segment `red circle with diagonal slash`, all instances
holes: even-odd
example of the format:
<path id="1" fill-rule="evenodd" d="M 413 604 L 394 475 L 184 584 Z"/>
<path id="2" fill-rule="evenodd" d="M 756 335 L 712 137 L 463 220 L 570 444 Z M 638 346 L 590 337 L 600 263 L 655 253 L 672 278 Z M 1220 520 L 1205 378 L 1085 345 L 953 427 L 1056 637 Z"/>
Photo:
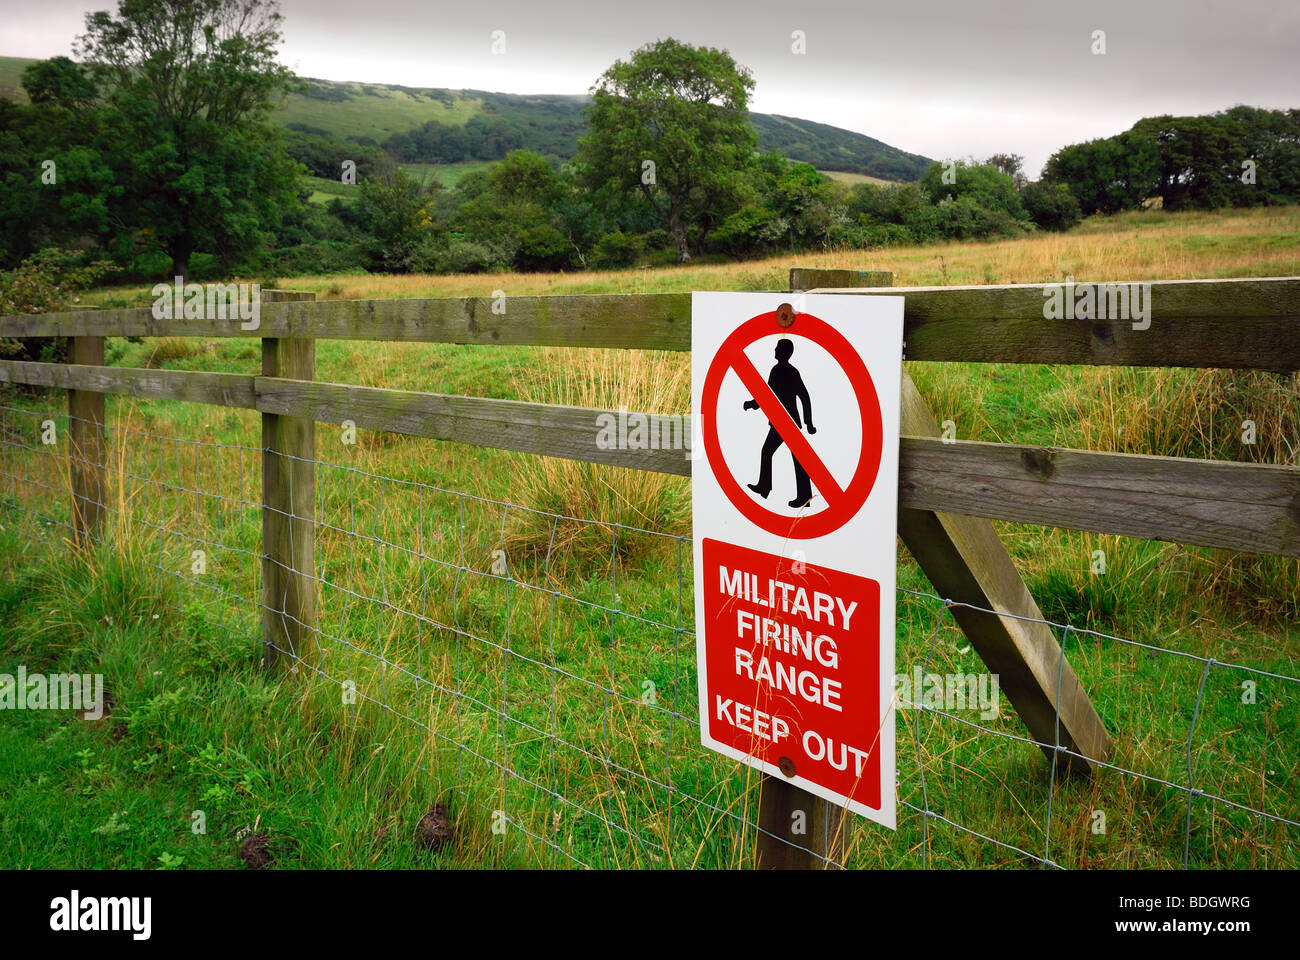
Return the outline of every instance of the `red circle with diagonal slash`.
<path id="1" fill-rule="evenodd" d="M 813 539 L 836 531 L 856 515 L 870 493 L 878 473 L 883 447 L 882 415 L 877 393 L 867 368 L 850 343 L 828 323 L 808 313 L 796 314 L 797 334 L 823 347 L 846 373 L 856 396 L 861 419 L 862 446 L 852 479 L 843 491 L 743 350 L 755 341 L 769 335 L 796 333 L 778 326 L 775 310 L 755 316 L 734 330 L 720 346 L 707 372 L 702 389 L 701 429 L 708 462 L 724 494 L 743 516 L 768 533 L 795 539 Z M 728 371 L 733 369 L 787 447 L 809 475 L 811 481 L 828 505 L 825 509 L 809 516 L 790 516 L 771 511 L 748 494 L 733 477 L 722 453 L 717 432 L 717 409 L 721 385 Z"/>

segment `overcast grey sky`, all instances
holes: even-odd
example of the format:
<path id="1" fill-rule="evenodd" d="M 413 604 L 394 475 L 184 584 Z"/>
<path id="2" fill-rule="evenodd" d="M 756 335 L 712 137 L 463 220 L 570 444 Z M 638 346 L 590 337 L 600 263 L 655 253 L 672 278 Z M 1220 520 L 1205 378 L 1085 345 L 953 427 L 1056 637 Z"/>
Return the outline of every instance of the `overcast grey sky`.
<path id="1" fill-rule="evenodd" d="M 1122 131 L 1143 115 L 1206 113 L 1238 104 L 1300 108 L 1300 0 L 1091 0 L 1068 3 L 1045 0 L 930 0 L 923 2 L 860 0 L 648 0 L 634 3 L 585 0 L 473 0 L 463 3 L 398 0 L 281 0 L 286 20 L 282 60 L 306 77 L 526 93 L 584 93 L 611 62 L 660 37 L 725 48 L 755 75 L 754 110 L 811 119 L 855 130 L 909 151 L 941 159 L 1006 151 L 1023 154 L 1031 177 L 1059 146 Z M 38 57 L 67 54 L 88 10 L 112 8 L 115 3 L 66 0 L 6 0 L 0 55 Z M 491 53 L 491 34 L 505 31 L 506 54 Z M 1105 30 L 1105 55 L 1092 53 L 1094 30 Z M 792 53 L 792 32 L 806 34 L 806 54 Z"/>

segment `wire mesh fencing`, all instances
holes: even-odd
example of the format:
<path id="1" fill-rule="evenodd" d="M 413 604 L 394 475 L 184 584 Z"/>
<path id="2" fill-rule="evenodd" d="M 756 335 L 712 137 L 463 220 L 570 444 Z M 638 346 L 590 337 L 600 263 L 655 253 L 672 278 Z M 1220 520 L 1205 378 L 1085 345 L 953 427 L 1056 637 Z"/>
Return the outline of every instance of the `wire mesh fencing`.
<path id="1" fill-rule="evenodd" d="M 761 778 L 752 770 L 700 746 L 690 538 L 556 513 L 338 462 L 290 459 L 289 470 L 314 469 L 317 612 L 308 650 L 286 651 L 304 689 L 333 717 L 373 714 L 404 734 L 388 748 L 404 750 L 433 795 L 451 797 L 458 817 L 475 819 L 498 846 L 495 864 L 602 867 L 735 867 L 754 862 Z M 1300 684 L 1283 651 L 1271 661 L 1211 657 L 1046 619 L 1117 743 L 1114 755 L 1088 780 L 1061 775 L 1043 755 L 1070 750 L 1031 739 L 950 614 L 962 605 L 935 595 L 915 568 L 902 564 L 898 597 L 898 830 L 848 818 L 846 842 L 823 865 L 855 867 L 1294 867 L 1299 865 Z M 169 436 L 117 411 L 109 423 L 100 549 L 133 549 L 173 587 L 174 614 L 224 645 L 260 650 L 263 620 L 261 447 Z M 0 489 L 8 523 L 28 523 L 56 551 L 71 535 L 67 414 L 0 406 Z"/>

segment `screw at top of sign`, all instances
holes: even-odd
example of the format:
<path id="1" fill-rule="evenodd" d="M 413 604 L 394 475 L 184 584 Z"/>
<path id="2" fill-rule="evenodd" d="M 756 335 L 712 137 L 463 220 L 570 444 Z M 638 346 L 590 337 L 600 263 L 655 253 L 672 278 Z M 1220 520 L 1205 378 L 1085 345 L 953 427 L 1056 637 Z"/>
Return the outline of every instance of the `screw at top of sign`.
<path id="1" fill-rule="evenodd" d="M 796 314 L 791 304 L 787 303 L 781 303 L 776 310 L 776 319 L 779 326 L 783 328 L 789 328 L 795 322 Z"/>

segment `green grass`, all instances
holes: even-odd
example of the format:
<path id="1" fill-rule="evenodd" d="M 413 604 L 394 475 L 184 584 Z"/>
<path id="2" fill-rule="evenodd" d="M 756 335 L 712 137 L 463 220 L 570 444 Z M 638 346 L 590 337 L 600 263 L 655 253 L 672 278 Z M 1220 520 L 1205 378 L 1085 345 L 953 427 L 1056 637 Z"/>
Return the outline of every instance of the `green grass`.
<path id="1" fill-rule="evenodd" d="M 429 618 L 424 625 L 336 590 L 322 596 L 321 628 L 331 638 L 319 664 L 334 677 L 356 677 L 360 706 L 343 706 L 336 686 L 311 679 L 270 685 L 257 670 L 259 626 L 251 604 L 224 601 L 152 568 L 187 574 L 193 534 L 215 539 L 211 577 L 225 592 L 255 597 L 260 530 L 256 508 L 221 507 L 153 483 L 128 512 L 183 535 L 161 538 L 142 527 L 113 534 L 134 560 L 107 551 L 90 567 L 12 509 L 1 522 L 3 666 L 104 672 L 117 705 L 100 725 L 57 713 L 0 717 L 0 862 L 20 867 L 65 866 L 237 866 L 238 837 L 254 825 L 270 835 L 281 867 L 525 866 L 571 862 L 518 830 L 494 836 L 490 811 L 500 809 L 590 865 L 723 867 L 749 863 L 753 840 L 716 813 L 676 796 L 668 855 L 601 824 L 605 819 L 648 839 L 666 840 L 668 796 L 617 770 L 612 783 L 593 757 L 608 744 L 615 763 L 660 779 L 670 734 L 664 716 L 607 697 L 581 677 L 637 700 L 647 679 L 689 714 L 694 701 L 693 644 L 689 634 L 645 623 L 677 624 L 677 554 L 671 542 L 623 534 L 617 566 L 619 608 L 643 619 L 611 621 L 592 604 L 614 604 L 608 559 L 554 558 L 558 599 L 530 587 L 545 583 L 542 558 L 511 554 L 512 585 L 488 577 L 493 549 L 525 519 L 485 504 L 369 479 L 372 473 L 485 496 L 511 497 L 528 457 L 370 433 L 348 448 L 333 427 L 320 427 L 318 480 L 322 521 L 392 544 L 422 547 L 426 560 L 326 529 L 319 536 L 323 578 Z M 1052 859 L 1069 866 L 1166 867 L 1181 865 L 1186 793 L 1116 773 L 1052 785 L 1037 749 L 929 715 L 921 719 L 928 803 L 945 818 L 1042 856 L 1048 795 L 1052 795 Z M 1300 646 L 1293 622 L 1252 622 L 1246 611 L 1191 594 L 1186 575 L 1208 552 L 1003 523 L 999 528 L 1047 614 L 1132 639 L 1292 676 Z M 1117 743 L 1116 765 L 1176 783 L 1186 781 L 1186 746 L 1202 663 L 1079 635 L 1068 640 L 1070 658 Z M 1192 756 L 1197 787 L 1208 793 L 1295 819 L 1300 690 L 1262 678 L 1257 705 L 1242 704 L 1236 673 L 1213 669 L 1198 719 Z M 1294 833 L 1200 799 L 1193 810 L 1192 863 L 1199 866 L 1294 867 L 1300 860 Z M 191 489 L 200 470 L 205 490 L 256 497 L 257 454 L 195 455 L 193 446 L 135 439 L 129 452 L 131 472 Z M 440 346 L 421 350 L 424 364 L 401 363 L 401 382 L 504 397 L 519 395 L 513 369 L 529 352 Z M 185 404 L 110 399 L 109 421 L 164 435 L 232 444 L 256 444 L 257 415 Z M 669 767 L 678 790 L 726 810 L 754 812 L 754 779 L 695 745 L 693 732 L 678 720 Z M 981 663 L 948 617 L 935 635 L 936 604 L 903 596 L 899 610 L 899 670 L 927 661 L 939 673 L 980 672 Z M 920 866 L 920 819 L 903 808 L 897 835 L 858 823 L 852 861 L 856 866 Z M 928 862 L 942 866 L 1025 866 L 1024 858 L 933 822 Z M 1043 370 L 1020 382 L 999 367 L 983 395 L 990 434 L 1015 433 L 1025 422 L 1019 390 L 1051 384 Z M 462 838 L 454 849 L 429 855 L 410 840 L 415 824 L 433 799 L 453 797 Z M 166 366 L 251 372 L 258 365 L 255 344 L 223 340 Z M 898 723 L 900 800 L 923 806 L 910 713 Z M 359 344 L 321 343 L 319 377 L 339 380 L 367 373 Z M 510 759 L 511 770 L 581 806 L 555 805 L 545 790 L 511 778 L 504 796 L 500 769 L 473 756 Z M 57 458 L 28 459 L 20 474 L 57 484 Z M 912 561 L 900 550 L 900 586 L 930 590 Z M 1024 730 L 1006 701 L 992 728 L 1019 737 Z M 451 695 L 416 685 L 402 668 L 464 695 L 458 717 Z M 19 484 L 17 499 L 57 512 L 62 504 Z M 1088 574 L 1089 557 L 1099 545 L 1110 555 L 1105 578 Z M 205 810 L 209 833 L 195 836 L 188 826 L 194 809 Z M 513 653 L 504 690 L 501 644 L 508 634 Z M 1089 832 L 1095 809 L 1107 812 L 1107 834 Z M 430 627 L 428 623 L 457 623 L 473 641 Z M 129 344 L 122 362 L 137 363 L 147 344 Z M 472 704 L 503 704 L 514 722 Z M 381 672 L 360 651 L 382 654 L 390 665 Z M 462 753 L 424 727 L 470 746 Z M 462 539 L 467 573 L 456 579 Z M 370 697 L 424 726 L 377 708 Z M 681 622 L 692 623 L 688 594 Z"/>
<path id="2" fill-rule="evenodd" d="M 0 669 L 103 671 L 116 705 L 102 724 L 59 713 L 0 713 L 0 862 L 8 866 L 235 867 L 242 831 L 266 831 L 280 867 L 572 865 L 728 867 L 752 863 L 753 834 L 703 804 L 753 816 L 756 778 L 697 746 L 693 728 L 639 704 L 645 681 L 688 716 L 695 701 L 691 598 L 674 540 L 557 520 L 556 543 L 574 542 L 545 562 L 551 522 L 458 496 L 462 493 L 532 506 L 542 458 L 362 431 L 351 447 L 336 426 L 317 427 L 319 546 L 324 645 L 318 665 L 332 676 L 355 678 L 361 702 L 343 704 L 338 686 L 307 675 L 270 684 L 256 668 L 261 627 L 251 599 L 259 591 L 259 415 L 248 411 L 109 396 L 108 423 L 141 431 L 120 448 L 135 498 L 116 504 L 106 548 L 86 562 L 30 514 L 35 509 L 66 519 L 65 483 L 60 451 L 34 445 L 35 423 L 50 416 L 64 433 L 62 396 L 9 395 L 3 402 L 31 415 L 6 414 L 0 468 Z M 1176 656 L 1077 632 L 1066 637 L 1067 655 L 1116 742 L 1115 765 L 1179 785 L 1188 782 L 1188 737 L 1196 796 L 1186 836 L 1187 790 L 1109 770 L 1089 781 L 1053 781 L 1037 748 L 929 714 L 919 718 L 902 712 L 898 726 L 899 799 L 1042 857 L 1051 802 L 1051 859 L 1069 867 L 1180 867 L 1186 841 L 1193 867 L 1300 867 L 1297 832 L 1208 799 L 1209 795 L 1300 820 L 1300 685 L 1228 668 L 1229 663 L 1294 677 L 1300 660 L 1300 563 L 1002 522 L 996 527 L 1048 617 L 1190 655 Z M 908 368 L 939 419 L 954 419 L 960 438 L 1295 463 L 1297 391 L 1289 385 L 1186 371 L 911 363 Z M 593 378 L 566 350 L 325 341 L 317 344 L 319 380 L 535 400 L 540 367 L 575 387 Z M 850 863 L 865 867 L 1031 867 L 1033 860 L 950 827 L 901 807 L 897 834 L 856 822 Z M 660 289 L 778 285 L 788 263 L 568 277 L 402 278 L 401 296 L 444 295 L 507 284 L 512 291 L 619 292 L 638 282 Z M 1293 209 L 1266 216 L 1138 214 L 1080 228 L 1103 239 L 1066 253 L 1082 274 L 1126 275 L 1113 266 L 1152 238 L 1238 234 L 1297 215 Z M 901 595 L 898 613 L 898 670 L 925 663 L 938 673 L 981 672 L 980 658 L 934 602 Z M 253 373 L 261 363 L 256 340 L 109 342 L 112 364 Z M 419 817 L 436 798 L 452 798 L 459 838 L 452 848 L 429 855 L 410 840 Z M 941 265 L 930 251 L 898 251 L 900 269 L 968 271 L 1003 258 L 975 244 Z M 1244 450 L 1227 429 L 1244 402 L 1267 410 L 1258 447 Z M 1221 252 L 1205 242 L 1179 251 L 1193 276 L 1219 271 Z M 1072 236 L 1024 242 L 1024 262 L 1057 264 Z M 188 584 L 194 536 L 211 541 L 208 574 Z M 1019 738 L 1025 730 L 1005 698 L 989 728 Z M 928 592 L 929 584 L 900 547 L 899 586 Z M 491 577 L 492 553 L 505 539 L 511 581 Z M 492 833 L 492 811 L 506 809 L 515 822 L 503 837 Z M 255 448 L 241 451 L 153 439 L 153 435 Z M 88 299 L 127 302 L 139 292 L 122 288 Z M 618 487 L 612 468 L 594 468 L 593 482 Z M 207 813 L 207 834 L 189 830 L 194 809 Z M 291 280 L 286 287 L 348 282 L 352 279 Z M 1106 552 L 1105 575 L 1090 572 L 1096 550 Z M 674 783 L 672 797 L 635 774 Z M 1255 703 L 1245 702 L 1242 679 L 1256 680 Z M 1106 833 L 1093 833 L 1094 810 L 1106 813 Z M 606 752 L 625 772 L 593 760 Z M 519 824 L 562 849 L 530 839 Z M 618 385 L 602 403 L 619 406 Z"/>
<path id="3" fill-rule="evenodd" d="M 383 84 L 329 83 L 329 87 L 347 92 L 350 98 L 340 101 L 315 99 L 301 94 L 291 94 L 273 111 L 272 118 L 282 125 L 298 123 L 325 130 L 342 140 L 348 137 L 368 137 L 380 143 L 393 134 L 407 132 L 431 120 L 450 125 L 462 125 L 482 110 L 479 98 L 457 96 L 450 104 L 422 96 L 418 92 L 391 88 Z"/>
<path id="4" fill-rule="evenodd" d="M 21 77 L 24 70 L 37 60 L 28 58 L 0 56 L 0 97 L 5 97 L 20 102 L 27 102 L 28 98 L 26 92 L 21 85 Z"/>
<path id="5" fill-rule="evenodd" d="M 453 188 L 466 173 L 488 169 L 495 161 L 465 161 L 460 163 L 444 164 L 404 163 L 400 166 L 423 184 L 436 179 L 445 188 Z"/>
<path id="6" fill-rule="evenodd" d="M 336 198 L 348 201 L 356 198 L 357 184 L 345 184 L 340 181 L 312 176 L 303 177 L 312 190 L 309 201 L 315 203 L 327 203 Z"/>
<path id="7" fill-rule="evenodd" d="M 677 797 L 669 855 L 634 842 L 604 819 L 649 839 L 665 839 L 667 795 L 616 769 L 612 782 L 588 755 L 602 750 L 605 695 L 565 676 L 605 679 L 634 699 L 646 680 L 690 710 L 694 682 L 691 638 L 621 620 L 616 626 L 578 601 L 612 603 L 608 578 L 599 570 L 574 571 L 549 632 L 550 598 L 523 588 L 538 572 L 522 564 L 514 586 L 471 576 L 460 587 L 458 620 L 469 635 L 502 639 L 510 617 L 512 651 L 565 671 L 563 676 L 512 658 L 505 705 L 511 717 L 562 738 L 554 756 L 549 739 L 512 722 L 503 741 L 499 718 L 482 710 L 449 711 L 445 694 L 420 691 L 394 667 L 416 668 L 410 637 L 376 606 L 354 604 L 349 615 L 327 596 L 321 628 L 390 658 L 387 678 L 335 644 L 319 663 L 336 676 L 356 676 L 360 705 L 342 705 L 337 686 L 305 678 L 273 684 L 257 668 L 259 625 L 247 609 L 203 600 L 147 565 L 183 568 L 188 546 L 138 541 L 134 558 L 102 551 L 87 563 L 15 511 L 5 510 L 0 531 L 0 612 L 5 631 L 0 670 L 103 672 L 114 704 L 99 723 L 60 712 L 8 713 L 0 726 L 0 861 L 12 868 L 236 868 L 241 839 L 253 830 L 269 835 L 278 868 L 562 865 L 565 858 L 514 829 L 494 836 L 491 811 L 499 808 L 587 864 L 622 866 L 734 866 L 753 850 L 726 819 Z M 1181 864 L 1186 793 L 1111 772 L 1089 782 L 1050 782 L 1037 750 L 929 715 L 920 720 L 929 806 L 957 823 L 1041 856 L 1048 794 L 1053 798 L 1053 860 L 1070 866 L 1169 867 Z M 1177 783 L 1186 779 L 1185 748 L 1202 664 L 1077 635 L 1067 651 L 1118 744 L 1114 763 Z M 1216 668 L 1207 684 L 1194 742 L 1195 783 L 1209 793 L 1294 818 L 1296 691 L 1262 678 L 1257 705 L 1242 704 L 1236 675 Z M 1245 628 L 1226 643 L 1215 629 L 1175 630 L 1168 610 L 1132 611 L 1154 592 L 1122 578 L 1117 589 L 1136 638 L 1281 673 L 1293 672 L 1296 636 Z M 1296 866 L 1295 836 L 1201 799 L 1193 810 L 1192 865 L 1249 868 Z M 935 605 L 905 597 L 899 608 L 899 669 L 923 662 L 937 673 L 979 672 L 982 665 L 948 618 L 935 634 Z M 678 722 L 671 773 L 678 790 L 731 810 L 753 812 L 753 778 L 701 750 Z M 421 676 L 439 678 L 457 660 L 456 688 L 483 704 L 502 702 L 501 652 L 425 632 Z M 659 778 L 669 732 L 661 716 L 627 705 L 611 711 L 610 757 L 623 766 Z M 619 607 L 653 620 L 675 617 L 675 581 L 652 548 L 619 564 Z M 920 820 L 903 809 L 897 835 L 858 824 L 852 861 L 857 866 L 920 866 Z M 935 823 L 930 830 L 929 862 L 939 866 L 1028 866 L 1031 861 Z M 500 771 L 365 700 L 370 696 L 435 727 L 486 757 L 509 756 L 512 771 L 551 788 L 585 809 L 554 803 L 545 792 L 513 779 L 503 800 Z M 427 853 L 411 840 L 416 822 L 434 799 L 451 797 L 459 840 L 444 852 Z M 900 800 L 923 805 L 909 713 L 899 723 Z M 498 513 L 468 516 L 469 567 L 483 571 Z M 372 488 L 360 494 L 358 527 L 391 538 Z M 425 544 L 454 543 L 453 525 L 426 501 Z M 1021 736 L 1019 722 L 1005 704 L 992 729 Z M 220 577 L 229 589 L 251 588 L 255 578 L 229 570 Z M 902 562 L 900 585 L 928 588 L 913 565 Z M 371 554 L 352 575 L 373 582 L 379 558 Z M 389 552 L 390 583 L 412 574 Z M 1107 813 L 1106 835 L 1088 830 L 1097 809 Z M 247 515 L 243 542 L 256 546 L 256 516 Z M 206 834 L 192 831 L 195 810 L 204 811 Z M 451 593 L 452 583 L 433 579 L 432 594 Z M 1013 549 L 1022 554 L 1034 545 L 1013 536 Z"/>

